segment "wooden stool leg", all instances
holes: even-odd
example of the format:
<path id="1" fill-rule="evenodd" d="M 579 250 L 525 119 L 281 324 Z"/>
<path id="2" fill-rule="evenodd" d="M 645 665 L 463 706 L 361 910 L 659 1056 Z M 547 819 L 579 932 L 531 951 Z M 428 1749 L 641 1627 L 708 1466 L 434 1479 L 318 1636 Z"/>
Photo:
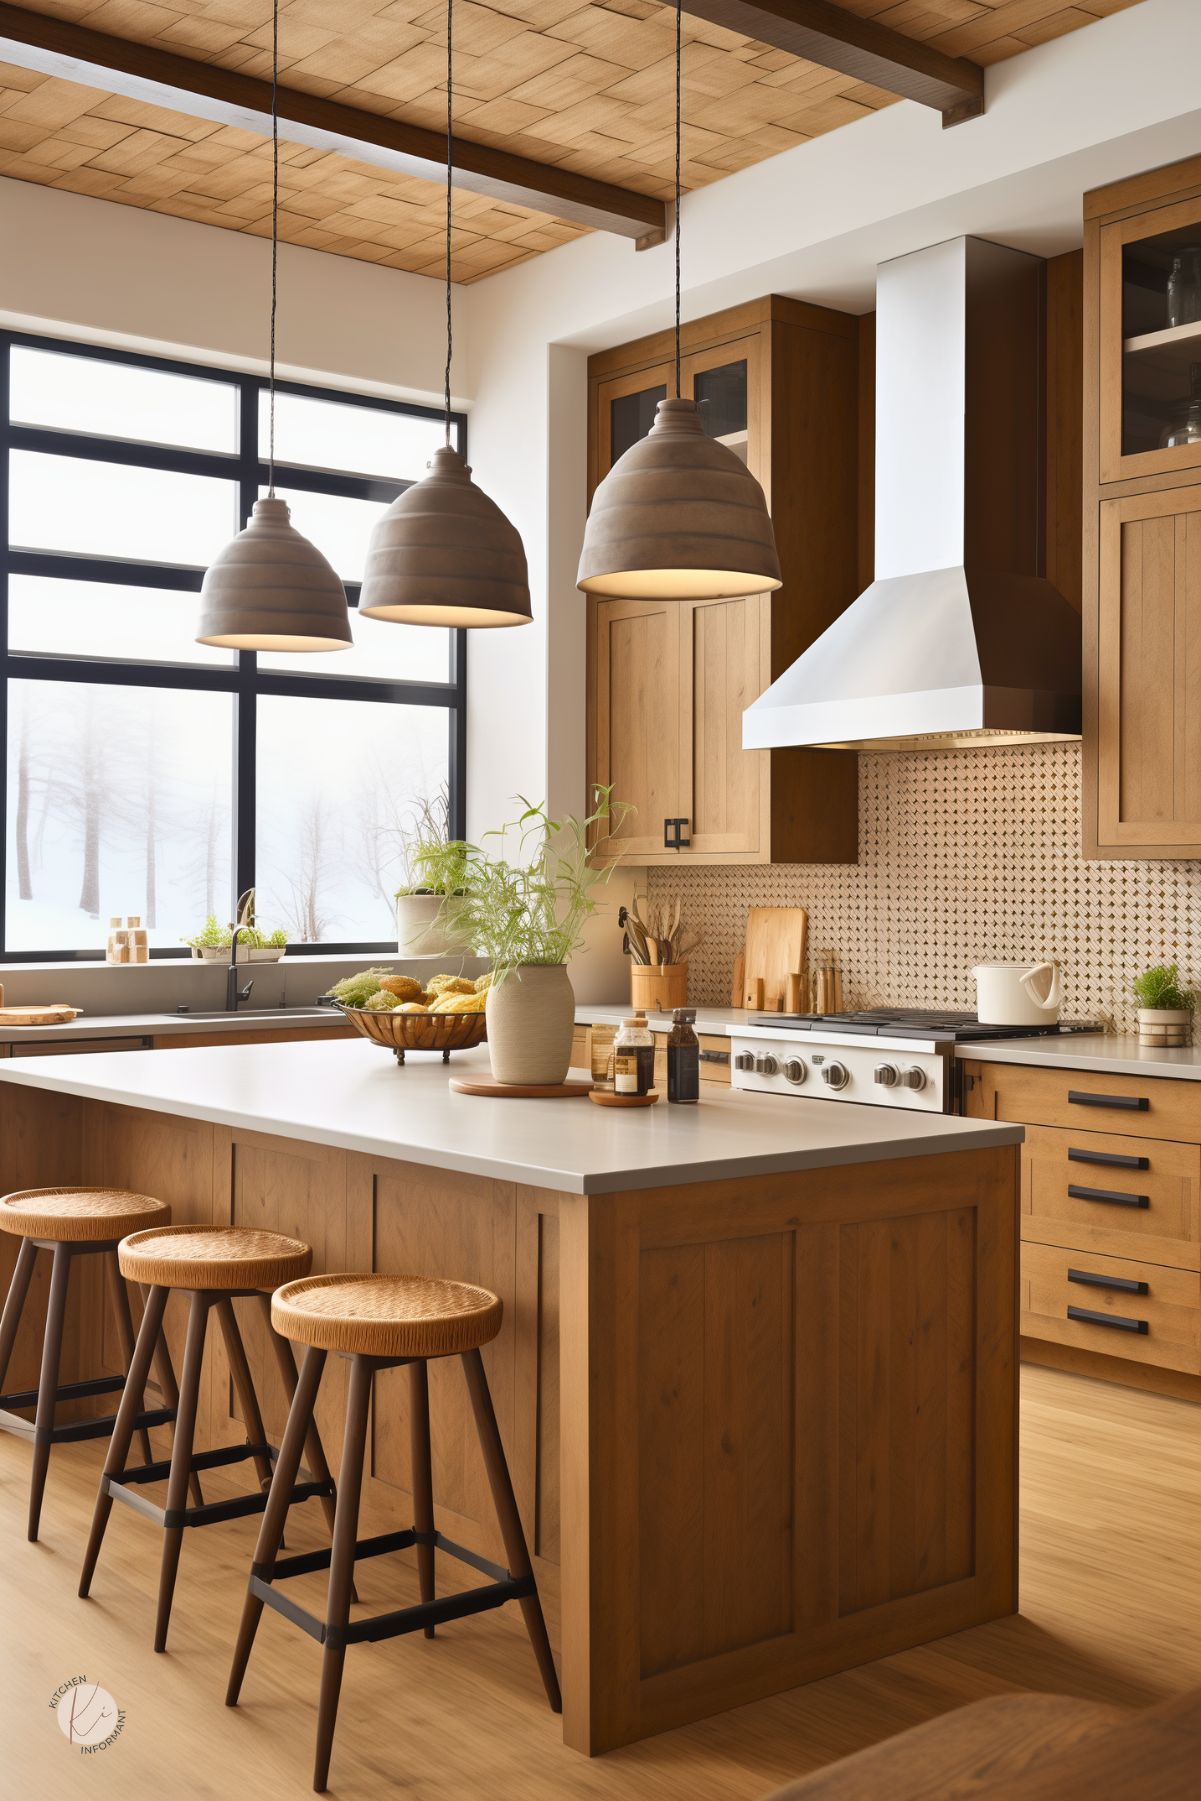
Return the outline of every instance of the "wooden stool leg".
<path id="1" fill-rule="evenodd" d="M 159 1340 L 168 1291 L 160 1287 L 152 1287 L 147 1298 L 135 1348 L 120 1403 L 104 1466 L 104 1476 L 120 1479 L 124 1471 L 134 1432 L 134 1420 L 143 1406 L 145 1386 L 156 1344 Z M 78 1590 L 81 1597 L 87 1597 L 113 1501 L 102 1481 L 98 1492 Z"/>
<path id="2" fill-rule="evenodd" d="M 289 1414 L 277 1460 L 254 1554 L 252 1571 L 269 1581 L 281 1543 L 292 1490 L 298 1471 L 326 1358 L 325 1351 L 308 1346 L 298 1381 L 294 1385 Z M 264 1603 L 248 1588 L 227 1688 L 226 1705 L 236 1706 Z"/>
<path id="3" fill-rule="evenodd" d="M 504 1544 L 509 1573 L 518 1578 L 532 1576 L 532 1567 L 491 1398 L 486 1374 L 478 1348 L 464 1353 L 462 1359 L 475 1421 Z M 552 1711 L 561 1712 L 561 1695 L 539 1597 L 536 1592 L 519 1600 L 525 1622 Z"/>
<path id="4" fill-rule="evenodd" d="M 175 1421 L 171 1463 L 166 1499 L 167 1511 L 182 1511 L 186 1504 L 195 1430 L 208 1312 L 212 1297 L 197 1290 L 191 1297 L 180 1388 L 179 1405 Z M 181 1524 L 164 1526 L 162 1556 L 154 1644 L 154 1651 L 162 1652 L 165 1647 L 184 1528 Z"/>
<path id="5" fill-rule="evenodd" d="M 267 1333 L 274 1350 L 282 1384 L 290 1406 L 297 1389 L 297 1369 L 290 1342 L 275 1330 L 271 1323 L 270 1296 L 262 1293 L 259 1297 L 264 1315 Z M 323 1483 L 333 1482 L 314 1413 L 310 1417 L 304 1451 L 307 1467 L 315 1479 Z M 318 1498 L 331 1535 L 335 1521 L 336 1491 L 334 1495 L 323 1495 Z M 360 1595 L 352 1582 L 351 1601 L 357 1604 Z"/>
<path id="6" fill-rule="evenodd" d="M 121 1354 L 127 1375 L 132 1362 L 135 1341 L 127 1291 L 120 1270 L 115 1248 L 102 1255 L 108 1277 L 111 1301 Z M 141 1427 L 137 1431 L 143 1462 L 149 1465 L 153 1460 L 153 1453 L 147 1430 Z"/>
<path id="7" fill-rule="evenodd" d="M 326 1626 L 344 1629 L 348 1622 L 373 1370 L 369 1358 L 356 1355 L 351 1360 L 343 1452 L 340 1473 L 326 1609 Z M 313 1787 L 319 1793 L 326 1789 L 346 1647 L 324 1644 L 313 1783 Z"/>
<path id="8" fill-rule="evenodd" d="M 156 1338 L 153 1356 L 153 1366 L 165 1406 L 178 1413 L 179 1395 L 169 1348 L 165 1332 L 160 1331 Z M 199 1475 L 193 1471 L 189 1477 L 189 1495 L 193 1506 L 204 1506 L 204 1498 Z M 145 1311 L 146 1299 L 143 1292 L 143 1315 Z"/>
<path id="9" fill-rule="evenodd" d="M 231 1300 L 225 1296 L 215 1304 L 225 1344 L 233 1382 L 242 1410 L 248 1443 L 261 1445 L 266 1443 L 265 1429 L 251 1371 Z M 255 1455 L 254 1461 L 261 1488 L 265 1492 L 270 1488 L 272 1479 L 271 1464 L 268 1455 Z"/>
<path id="10" fill-rule="evenodd" d="M 72 1248 L 66 1244 L 56 1244 L 54 1251 L 35 1420 L 35 1433 L 27 1535 L 30 1542 L 36 1542 L 51 1448 L 50 1434 L 55 1424 L 56 1402 Z"/>
<path id="11" fill-rule="evenodd" d="M 410 1364 L 410 1418 L 411 1464 L 414 1528 L 423 1533 L 434 1533 L 428 1377 L 428 1367 L 424 1359 L 418 1359 Z M 435 1549 L 433 1544 L 416 1546 L 421 1601 L 426 1603 L 435 1599 Z M 436 1635 L 433 1625 L 425 1627 L 425 1637 L 431 1639 Z"/>
<path id="12" fill-rule="evenodd" d="M 15 1265 L 0 1322 L 0 1392 L 3 1391 L 9 1365 L 16 1341 L 18 1329 L 36 1261 L 36 1246 L 31 1239 L 22 1237 L 20 1241 Z"/>

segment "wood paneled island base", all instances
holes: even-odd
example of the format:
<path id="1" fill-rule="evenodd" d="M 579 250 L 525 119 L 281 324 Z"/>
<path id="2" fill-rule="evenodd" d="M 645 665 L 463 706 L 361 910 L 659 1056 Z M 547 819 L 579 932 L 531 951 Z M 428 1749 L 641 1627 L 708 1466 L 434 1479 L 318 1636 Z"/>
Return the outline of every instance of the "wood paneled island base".
<path id="1" fill-rule="evenodd" d="M 566 1742 L 594 1754 L 1016 1610 L 1016 1148 L 1014 1144 L 603 1194 L 557 1192 L 109 1102 L 5 1084 L 2 1185 L 87 1179 L 151 1193 L 170 1203 L 175 1221 L 268 1227 L 311 1242 L 315 1267 L 442 1276 L 486 1285 L 504 1300 L 504 1326 L 484 1356 L 562 1677 Z M 455 1362 L 430 1368 L 436 1522 L 450 1536 L 492 1557 L 501 1555 L 461 1373 Z M 410 1517 L 406 1385 L 392 1374 L 379 1377 L 364 1493 L 365 1530 L 394 1529 Z M 270 1437 L 280 1431 L 287 1407 L 258 1311 L 238 1306 Z M 98 1295 L 81 1283 L 73 1318 L 75 1354 L 90 1367 L 120 1368 Z M 197 1439 L 211 1445 L 240 1438 L 228 1369 L 216 1352 Z M 343 1366 L 331 1359 L 318 1416 L 331 1455 L 342 1440 Z M 175 1355 L 183 1322 L 167 1313 Z"/>

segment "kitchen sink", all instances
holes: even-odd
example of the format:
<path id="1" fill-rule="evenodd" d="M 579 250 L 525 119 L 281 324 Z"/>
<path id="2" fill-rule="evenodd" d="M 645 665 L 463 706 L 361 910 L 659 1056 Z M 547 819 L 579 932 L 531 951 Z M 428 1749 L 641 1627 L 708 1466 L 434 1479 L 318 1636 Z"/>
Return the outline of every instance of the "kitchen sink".
<path id="1" fill-rule="evenodd" d="M 181 1023 L 224 1023 L 236 1021 L 251 1021 L 256 1024 L 311 1023 L 319 1021 L 335 1024 L 341 1018 L 336 1009 L 315 1006 L 307 1007 L 298 1006 L 283 1008 L 261 1008 L 245 1007 L 235 1010 L 189 1010 L 182 1012 L 162 1013 L 159 1017 Z"/>

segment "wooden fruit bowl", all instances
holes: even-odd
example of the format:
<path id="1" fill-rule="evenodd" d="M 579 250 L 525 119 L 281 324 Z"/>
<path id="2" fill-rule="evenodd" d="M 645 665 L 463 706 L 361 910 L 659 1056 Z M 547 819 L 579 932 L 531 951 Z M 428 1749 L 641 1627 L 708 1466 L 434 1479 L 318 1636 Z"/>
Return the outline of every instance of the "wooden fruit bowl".
<path id="1" fill-rule="evenodd" d="M 403 1014 L 396 1011 L 376 1012 L 340 1005 L 340 1010 L 362 1036 L 393 1051 L 398 1062 L 403 1065 L 406 1050 L 440 1052 L 445 1063 L 452 1051 L 470 1049 L 485 1039 L 486 1022 L 484 1013 Z"/>

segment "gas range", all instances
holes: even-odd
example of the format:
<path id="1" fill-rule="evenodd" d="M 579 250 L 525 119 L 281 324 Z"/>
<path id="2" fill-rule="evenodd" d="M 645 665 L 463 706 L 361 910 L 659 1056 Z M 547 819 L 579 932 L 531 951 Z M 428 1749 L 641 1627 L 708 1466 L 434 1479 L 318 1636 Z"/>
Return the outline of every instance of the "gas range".
<path id="1" fill-rule="evenodd" d="M 749 1020 L 745 1031 L 732 1034 L 731 1079 L 735 1089 L 946 1113 L 957 1113 L 961 1104 L 955 1051 L 956 1043 L 1026 1036 L 1046 1036 L 1095 1031 L 1097 1027 L 1083 1021 L 1026 1028 L 981 1025 L 973 1015 L 924 1009 L 877 1009 L 836 1015 L 759 1014 Z"/>

